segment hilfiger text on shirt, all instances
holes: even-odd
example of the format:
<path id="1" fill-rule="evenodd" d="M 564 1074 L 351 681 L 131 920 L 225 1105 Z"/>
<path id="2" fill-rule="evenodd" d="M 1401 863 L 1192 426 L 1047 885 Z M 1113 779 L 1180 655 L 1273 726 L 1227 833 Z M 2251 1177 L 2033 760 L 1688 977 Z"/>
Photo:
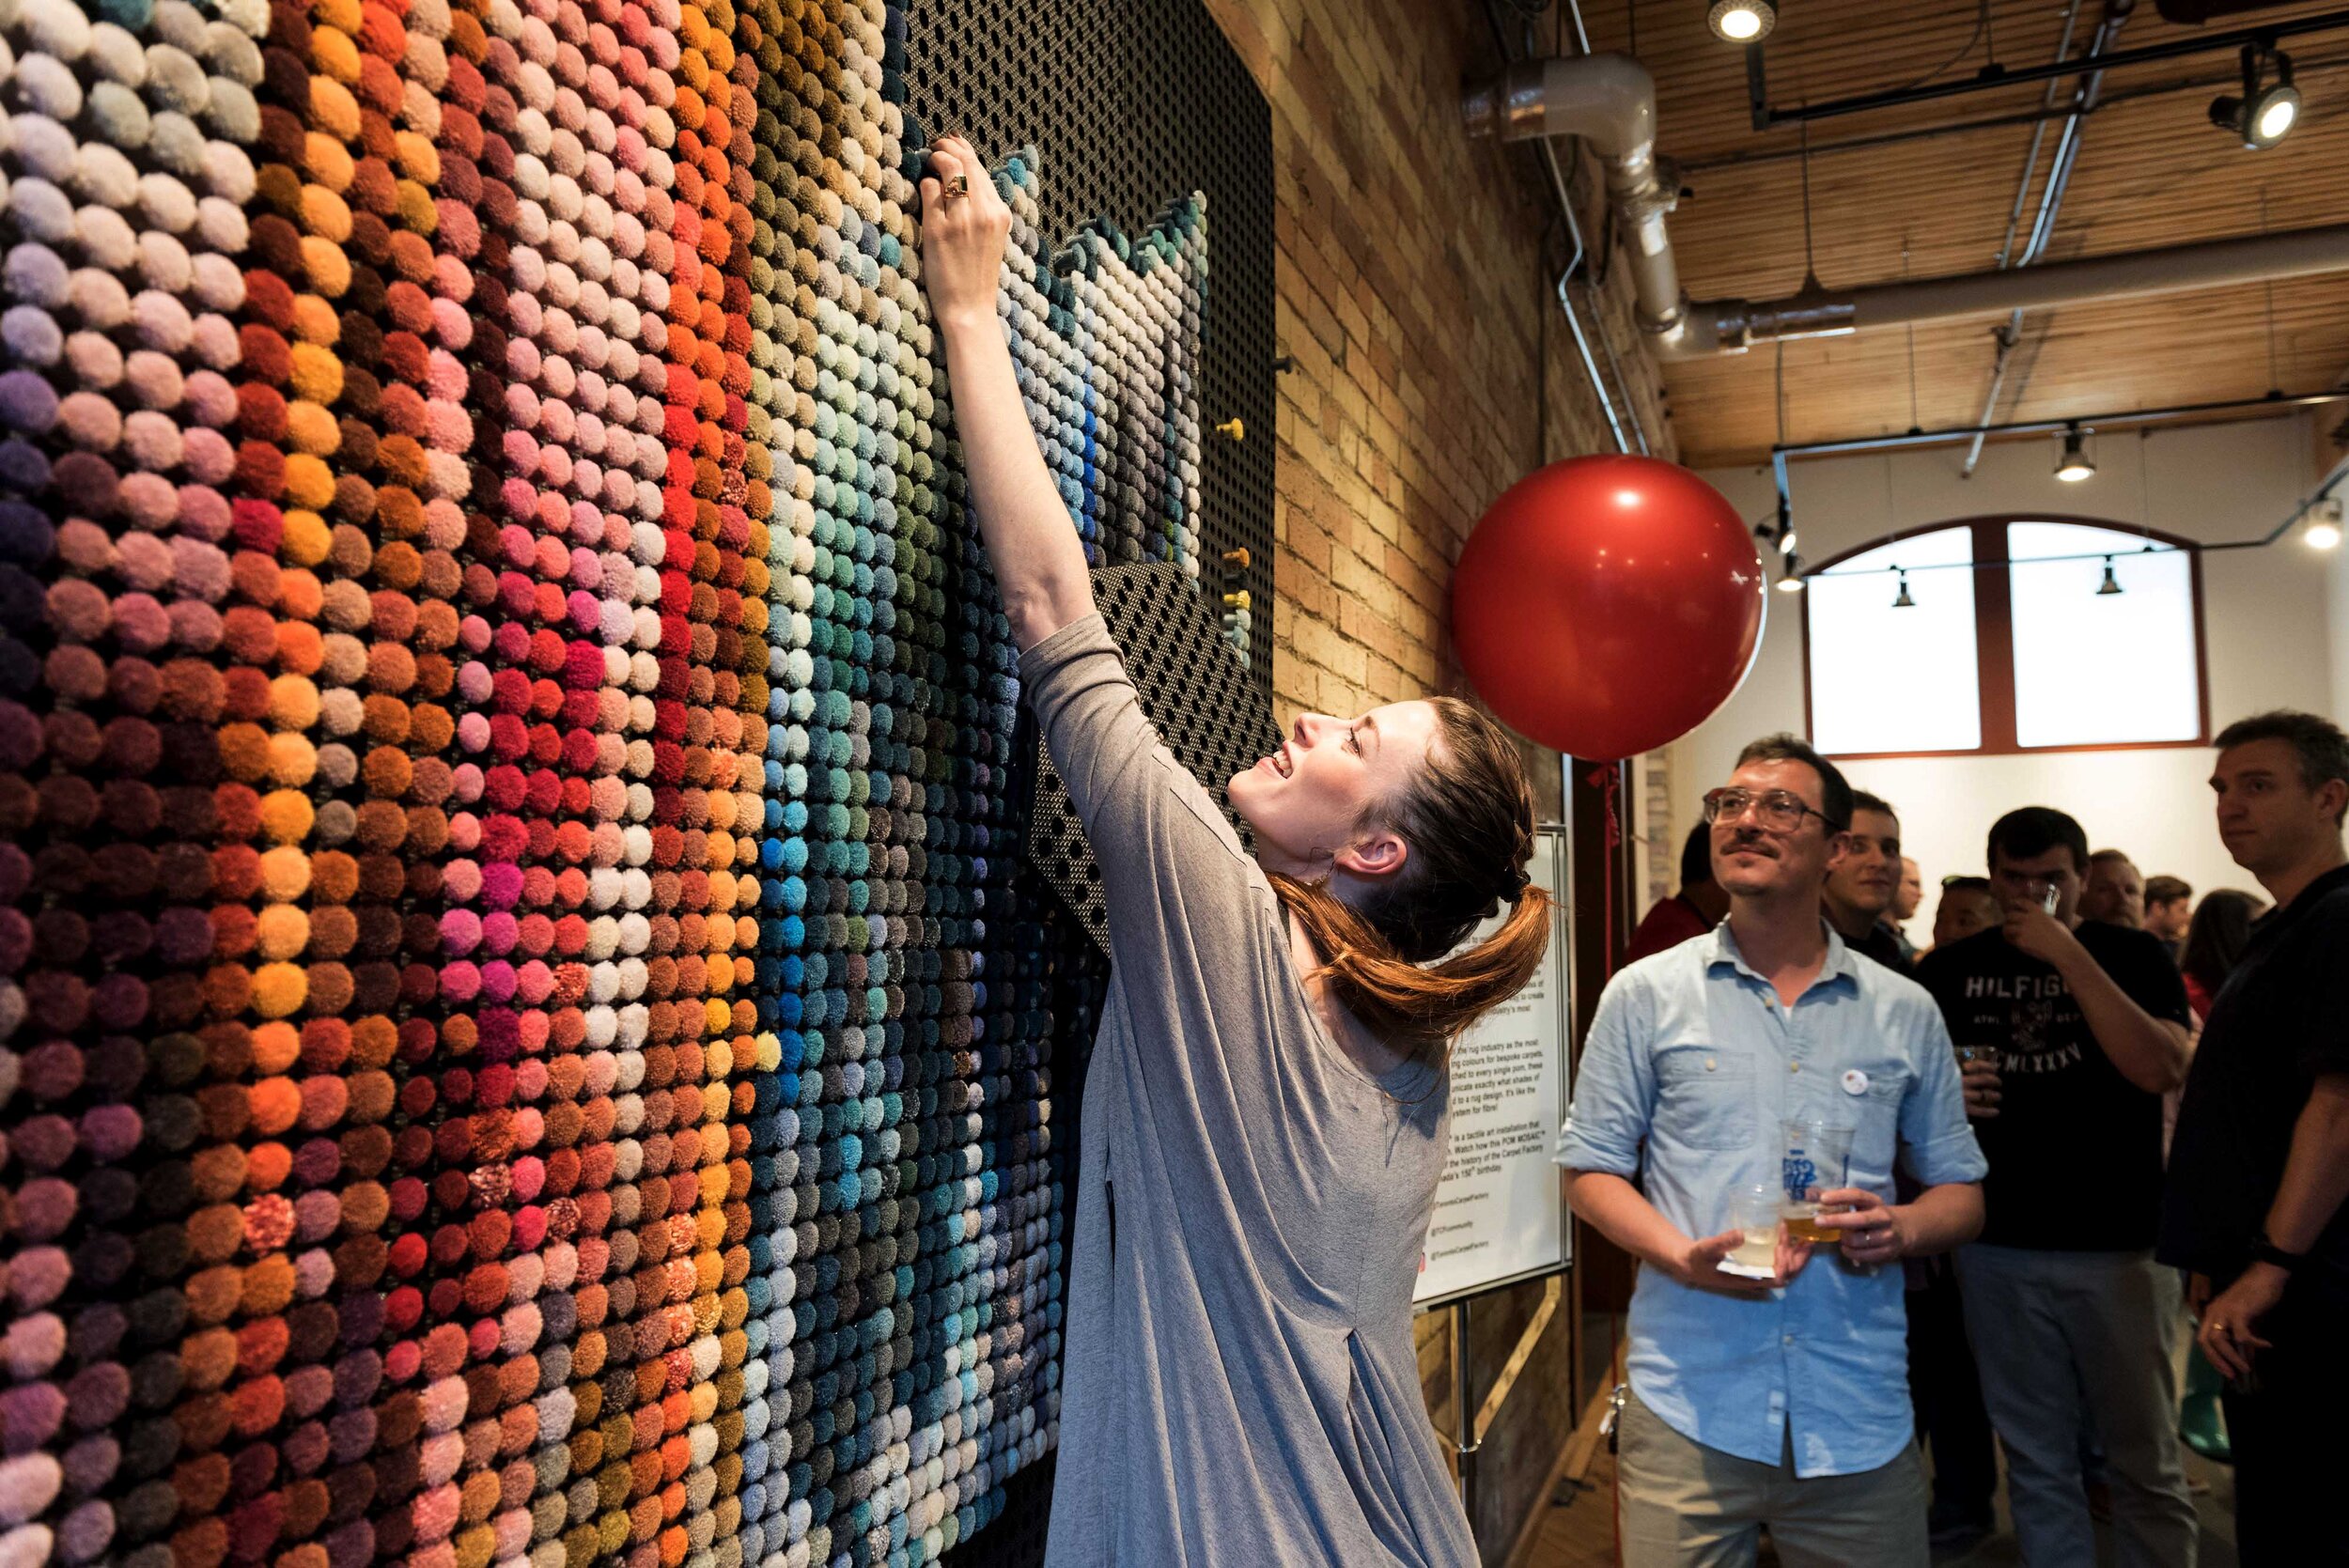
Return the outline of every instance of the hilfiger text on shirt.
<path id="1" fill-rule="evenodd" d="M 1968 1001 L 1989 999 L 2021 1001 L 2050 1000 L 2069 996 L 2068 988 L 2060 974 L 2051 973 L 2042 976 L 2015 975 L 1979 975 L 1966 977 L 1964 994 Z"/>

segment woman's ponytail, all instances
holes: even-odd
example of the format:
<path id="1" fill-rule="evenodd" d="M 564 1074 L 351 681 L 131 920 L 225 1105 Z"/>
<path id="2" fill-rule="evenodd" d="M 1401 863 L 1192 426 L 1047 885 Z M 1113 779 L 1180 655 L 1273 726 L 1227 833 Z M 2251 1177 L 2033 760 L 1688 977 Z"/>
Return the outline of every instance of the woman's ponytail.
<path id="1" fill-rule="evenodd" d="M 1381 1036 L 1408 1046 L 1415 1055 L 1442 1068 L 1452 1041 L 1476 1018 L 1515 994 L 1532 978 L 1545 955 L 1552 928 L 1552 901 L 1540 888 L 1526 889 L 1499 930 L 1478 945 L 1433 964 L 1416 964 L 1401 956 L 1376 927 L 1322 884 L 1305 884 L 1276 876 L 1271 881 L 1284 905 L 1295 914 L 1324 962 L 1317 972 L 1350 1013 Z"/>
<path id="2" fill-rule="evenodd" d="M 1551 899 L 1526 877 L 1533 846 L 1532 798 L 1516 743 L 1489 719 L 1456 698 L 1435 698 L 1439 736 L 1411 784 L 1392 809 L 1390 824 L 1410 846 L 1404 870 L 1358 905 L 1349 905 L 1322 885 L 1274 876 L 1271 884 L 1323 959 L 1317 973 L 1349 1012 L 1383 1037 L 1441 1068 L 1452 1041 L 1482 1014 L 1512 996 L 1532 978 L 1547 951 L 1553 922 Z M 1470 949 L 1455 951 L 1476 925 L 1499 913 L 1503 903 L 1513 906 L 1499 930 Z"/>

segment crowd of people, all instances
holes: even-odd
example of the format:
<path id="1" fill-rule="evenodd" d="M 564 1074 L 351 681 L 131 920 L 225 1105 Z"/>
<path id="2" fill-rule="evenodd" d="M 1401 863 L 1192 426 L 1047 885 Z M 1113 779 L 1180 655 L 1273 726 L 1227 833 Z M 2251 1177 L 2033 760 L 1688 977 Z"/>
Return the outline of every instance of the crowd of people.
<path id="1" fill-rule="evenodd" d="M 2325 1491 L 2349 1384 L 2349 737 L 2324 718 L 2281 710 L 2247 719 L 2218 735 L 2211 784 L 2217 838 L 2264 895 L 2151 877 L 2062 810 L 2023 805 L 1991 826 L 1982 869 L 1943 876 L 1927 941 L 1910 941 L 1925 886 L 1891 803 L 1859 789 L 1798 739 L 1774 736 L 1747 747 L 1684 846 L 1679 892 L 1648 912 L 1595 1013 L 1558 1155 L 1577 1213 L 1642 1262 L 1631 1313 L 1618 1480 L 1624 1562 L 1632 1566 L 1750 1561 L 1766 1527 L 1783 1562 L 1914 1563 L 1991 1529 L 1999 1451 L 2023 1560 L 2051 1568 L 2096 1561 L 2095 1518 L 2106 1516 L 2122 1565 L 2192 1565 L 2200 1539 L 2184 1450 L 2232 1463 L 2237 1553 L 2245 1564 L 2349 1562 Z M 1751 1192 L 1768 1186 L 1781 1217 L 1765 1266 L 1754 1265 Z"/>

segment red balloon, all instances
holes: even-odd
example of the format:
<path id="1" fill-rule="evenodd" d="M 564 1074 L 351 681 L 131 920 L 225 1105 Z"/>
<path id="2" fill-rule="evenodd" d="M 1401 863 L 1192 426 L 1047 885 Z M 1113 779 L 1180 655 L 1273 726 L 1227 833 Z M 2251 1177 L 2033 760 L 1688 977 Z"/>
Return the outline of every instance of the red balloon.
<path id="1" fill-rule="evenodd" d="M 1735 691 L 1752 664 L 1764 623 L 1766 578 L 1747 524 L 1725 498 L 1687 468 L 1649 457 L 1582 457 L 1550 464 L 1512 486 L 1491 507 L 1462 548 L 1452 587 L 1452 636 L 1470 682 L 1501 720 L 1543 745 L 1577 757 L 1610 762 L 1666 744 L 1701 724 Z"/>

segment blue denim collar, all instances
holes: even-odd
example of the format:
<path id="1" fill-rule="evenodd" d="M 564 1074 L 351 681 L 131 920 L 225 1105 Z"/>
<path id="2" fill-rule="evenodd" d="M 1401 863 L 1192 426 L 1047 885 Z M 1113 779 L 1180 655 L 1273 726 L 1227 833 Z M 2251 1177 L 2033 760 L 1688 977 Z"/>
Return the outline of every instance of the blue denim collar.
<path id="1" fill-rule="evenodd" d="M 1822 917 L 1821 925 L 1828 941 L 1828 953 L 1819 972 L 1804 994 L 1824 986 L 1842 983 L 1855 995 L 1859 987 L 1859 959 L 1830 924 Z M 1724 917 L 1704 939 L 1709 945 L 1706 957 L 1707 972 L 1725 965 L 1757 985 L 1767 986 L 1771 984 L 1747 963 L 1738 948 L 1728 919 Z"/>

